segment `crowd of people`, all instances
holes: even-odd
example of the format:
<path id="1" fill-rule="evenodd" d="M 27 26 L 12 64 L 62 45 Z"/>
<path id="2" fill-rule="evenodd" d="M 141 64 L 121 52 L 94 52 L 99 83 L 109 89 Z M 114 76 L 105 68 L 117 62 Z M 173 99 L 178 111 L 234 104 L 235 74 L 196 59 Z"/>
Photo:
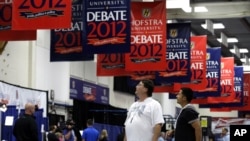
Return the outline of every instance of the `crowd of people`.
<path id="1" fill-rule="evenodd" d="M 186 87 L 180 89 L 176 97 L 177 99 L 177 103 L 182 107 L 176 119 L 175 125 L 173 130 L 169 130 L 165 132 L 162 132 L 162 127 L 164 122 L 161 104 L 156 100 L 152 98 L 152 94 L 154 89 L 154 85 L 153 81 L 149 80 L 141 80 L 136 87 L 135 93 L 138 99 L 132 104 L 128 110 L 127 117 L 124 123 L 124 129 L 122 133 L 117 137 L 117 141 L 202 141 L 202 132 L 199 118 L 199 114 L 191 103 L 193 97 L 193 93 L 192 89 Z M 48 133 L 46 137 L 47 141 L 109 141 L 108 135 L 108 131 L 105 129 L 99 131 L 93 127 L 94 122 L 91 118 L 86 121 L 87 128 L 83 130 L 83 134 L 80 134 L 79 130 L 75 128 L 75 124 L 73 120 L 67 120 L 65 128 L 63 129 L 58 128 L 56 125 L 51 125 Z M 16 138 L 16 141 L 38 141 L 38 136 L 36 123 L 33 114 L 35 111 L 35 106 L 28 102 L 25 106 L 25 111 L 24 115 L 19 118 L 15 123 L 14 127 L 13 134 Z M 222 133 L 222 141 L 229 141 L 228 130 L 225 128 L 223 128 Z"/>
<path id="2" fill-rule="evenodd" d="M 88 119 L 86 125 L 87 123 L 87 128 L 84 130 L 82 135 L 81 135 L 79 130 L 75 126 L 75 122 L 71 119 L 66 121 L 65 126 L 64 128 L 60 128 L 56 125 L 50 125 L 49 130 L 49 131 L 45 137 L 44 137 L 46 141 L 108 141 L 108 133 L 106 129 L 103 129 L 99 135 L 99 132 L 93 127 L 93 123 L 94 123 L 92 119 Z M 13 135 L 15 136 L 16 140 L 17 141 L 39 141 L 38 133 L 38 129 L 34 114 L 35 112 L 35 105 L 31 103 L 26 103 L 25 108 L 24 114 L 22 115 L 15 121 L 13 131 Z"/>

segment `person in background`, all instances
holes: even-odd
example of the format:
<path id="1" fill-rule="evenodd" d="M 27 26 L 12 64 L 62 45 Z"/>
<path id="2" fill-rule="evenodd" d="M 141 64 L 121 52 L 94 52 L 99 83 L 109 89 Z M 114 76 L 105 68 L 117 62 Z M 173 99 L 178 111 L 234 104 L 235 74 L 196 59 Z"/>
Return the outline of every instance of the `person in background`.
<path id="1" fill-rule="evenodd" d="M 67 120 L 66 124 L 66 128 L 63 130 L 64 140 L 67 141 L 76 141 L 77 139 L 74 132 L 73 127 L 73 123 L 72 125 L 71 120 Z"/>
<path id="2" fill-rule="evenodd" d="M 222 128 L 221 137 L 221 141 L 230 141 L 230 136 L 227 128 L 223 127 L 225 128 Z"/>
<path id="3" fill-rule="evenodd" d="M 100 136 L 99 141 L 108 141 L 108 133 L 106 129 L 103 129 L 101 132 Z"/>
<path id="4" fill-rule="evenodd" d="M 25 113 L 19 117 L 16 121 L 14 125 L 13 132 L 14 137 L 15 135 L 16 141 L 37 141 L 39 140 L 38 135 L 38 129 L 37 124 L 35 120 L 35 118 L 33 114 L 35 113 L 35 105 L 31 103 L 26 103 L 25 106 Z"/>
<path id="5" fill-rule="evenodd" d="M 87 127 L 83 132 L 82 137 L 82 141 L 98 141 L 99 137 L 99 133 L 98 130 L 96 130 L 93 126 L 94 123 L 92 119 L 88 119 L 87 122 Z"/>
<path id="6" fill-rule="evenodd" d="M 161 132 L 161 134 L 158 139 L 157 141 L 165 141 L 165 133 L 163 132 Z"/>
<path id="7" fill-rule="evenodd" d="M 208 131 L 208 135 L 209 141 L 215 141 L 215 136 L 210 128 Z"/>
<path id="8" fill-rule="evenodd" d="M 177 97 L 177 103 L 181 105 L 182 108 L 176 120 L 174 132 L 174 140 L 177 141 L 202 141 L 202 132 L 199 119 L 199 113 L 195 110 L 194 106 L 190 104 L 193 98 L 193 93 L 192 89 L 185 87 L 183 88 L 181 88 L 176 97 Z M 166 133 L 169 135 L 173 134 L 173 130 Z"/>
<path id="9" fill-rule="evenodd" d="M 82 139 L 81 140 L 81 135 L 79 130 L 76 126 L 75 122 L 71 119 L 67 121 L 72 125 L 73 132 L 74 130 L 75 137 L 78 139 L 75 141 L 81 141 Z"/>
<path id="10" fill-rule="evenodd" d="M 51 125 L 49 128 L 49 134 L 48 132 L 47 137 L 48 141 L 59 141 L 59 140 L 56 135 L 55 133 L 57 129 L 57 126 L 55 125 Z"/>
<path id="11" fill-rule="evenodd" d="M 128 111 L 126 120 L 124 126 L 125 124 L 125 136 L 124 140 L 127 141 L 157 141 L 159 136 L 160 136 L 162 126 L 164 122 L 162 111 L 162 107 L 161 107 L 160 103 L 152 98 L 152 94 L 154 89 L 154 85 L 153 81 L 149 80 L 142 80 L 137 84 L 135 93 L 138 98 L 138 100 L 131 105 Z"/>
<path id="12" fill-rule="evenodd" d="M 121 132 L 117 137 L 117 141 L 124 141 L 125 132 L 125 128 L 123 127 Z"/>
<path id="13" fill-rule="evenodd" d="M 174 141 L 174 130 L 168 130 L 165 135 L 166 135 L 166 141 Z"/>
<path id="14" fill-rule="evenodd" d="M 60 132 L 56 132 L 55 134 L 56 136 L 59 140 L 60 141 L 64 141 L 64 138 L 62 133 Z"/>

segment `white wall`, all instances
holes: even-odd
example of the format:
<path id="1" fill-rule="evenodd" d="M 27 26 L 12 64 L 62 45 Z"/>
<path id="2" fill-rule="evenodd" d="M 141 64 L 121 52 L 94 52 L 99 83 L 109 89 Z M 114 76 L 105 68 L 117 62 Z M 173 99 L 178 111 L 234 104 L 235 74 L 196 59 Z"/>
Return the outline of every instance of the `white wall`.
<path id="1" fill-rule="evenodd" d="M 179 105 L 176 104 L 176 100 L 172 99 L 169 99 L 169 94 L 167 93 L 155 93 L 153 94 L 153 98 L 154 98 L 160 102 L 162 106 L 164 116 L 165 115 L 172 115 L 170 116 L 175 117 L 175 107 Z"/>
<path id="2" fill-rule="evenodd" d="M 30 50 L 30 42 L 26 41 L 16 41 L 14 42 L 8 42 L 2 54 L 1 56 L 0 54 L 0 79 L 4 81 L 18 85 L 21 85 L 26 87 L 29 86 L 29 77 L 30 69 L 29 71 L 30 62 L 29 58 Z"/>
<path id="3" fill-rule="evenodd" d="M 32 86 L 37 89 L 48 90 L 54 90 L 55 94 L 55 100 L 66 104 L 72 104 L 72 100 L 69 99 L 69 85 L 70 67 L 70 63 L 68 62 L 50 62 L 50 31 L 48 30 L 39 30 L 37 34 L 38 38 L 37 42 L 33 43 L 33 57 L 35 61 L 33 64 L 34 65 L 33 73 L 33 75 L 34 73 Z"/>

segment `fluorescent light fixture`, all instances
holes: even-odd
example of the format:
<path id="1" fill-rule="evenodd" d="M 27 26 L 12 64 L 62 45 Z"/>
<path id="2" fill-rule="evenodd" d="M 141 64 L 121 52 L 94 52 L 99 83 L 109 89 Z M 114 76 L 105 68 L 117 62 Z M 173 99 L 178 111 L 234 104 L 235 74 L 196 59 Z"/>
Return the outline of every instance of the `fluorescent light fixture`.
<path id="1" fill-rule="evenodd" d="M 242 49 L 239 49 L 239 52 L 242 53 L 248 53 L 249 52 L 248 49 L 244 49 L 246 48 Z M 230 49 L 231 54 L 232 53 L 235 53 L 235 49 Z"/>
<path id="2" fill-rule="evenodd" d="M 228 38 L 227 41 L 229 43 L 234 43 L 238 42 L 238 39 L 236 38 Z M 220 38 L 216 39 L 220 42 L 222 42 L 222 39 Z"/>
<path id="3" fill-rule="evenodd" d="M 167 23 L 175 23 L 175 21 L 173 20 L 167 20 Z"/>
<path id="4" fill-rule="evenodd" d="M 154 0 L 141 0 L 144 2 L 154 2 Z"/>
<path id="5" fill-rule="evenodd" d="M 182 10 L 187 13 L 191 13 L 192 11 L 192 7 L 183 7 Z"/>
<path id="6" fill-rule="evenodd" d="M 224 29 L 226 27 L 221 23 L 214 23 L 213 25 L 213 29 Z M 207 29 L 207 25 L 205 24 L 200 25 L 205 29 Z"/>
<path id="7" fill-rule="evenodd" d="M 241 62 L 246 62 L 246 58 L 241 58 L 241 60 L 240 58 Z M 250 62 L 250 59 L 249 60 Z"/>
<path id="8" fill-rule="evenodd" d="M 194 12 L 208 12 L 208 9 L 204 6 L 196 6 L 198 7 L 194 7 Z"/>

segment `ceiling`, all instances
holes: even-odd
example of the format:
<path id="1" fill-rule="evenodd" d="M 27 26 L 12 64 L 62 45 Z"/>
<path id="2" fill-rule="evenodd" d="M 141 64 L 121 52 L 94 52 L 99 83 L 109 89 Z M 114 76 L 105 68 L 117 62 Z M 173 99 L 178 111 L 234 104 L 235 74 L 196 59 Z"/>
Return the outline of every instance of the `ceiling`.
<path id="1" fill-rule="evenodd" d="M 196 35 L 207 35 L 208 39 L 207 42 L 208 46 L 213 47 L 222 47 L 222 56 L 227 57 L 235 57 L 235 64 L 240 66 L 241 65 L 249 65 L 249 62 L 244 62 L 239 59 L 244 57 L 247 61 L 249 56 L 250 59 L 250 4 L 250 0 L 190 0 L 190 7 L 201 6 L 205 6 L 208 10 L 208 12 L 200 13 L 190 12 L 192 13 L 186 13 L 181 9 L 167 9 L 167 19 L 171 19 L 180 22 L 191 22 L 192 32 Z M 224 24 L 225 28 L 223 29 L 214 29 L 213 33 L 203 28 L 201 25 L 206 23 L 206 19 L 213 23 L 220 23 Z M 238 39 L 238 43 L 234 43 L 222 44 L 216 39 L 221 37 L 221 32 L 227 37 L 234 37 Z M 231 53 L 229 49 L 233 49 L 235 47 L 241 49 L 245 48 L 249 50 L 249 52 L 245 53 L 237 54 Z"/>

